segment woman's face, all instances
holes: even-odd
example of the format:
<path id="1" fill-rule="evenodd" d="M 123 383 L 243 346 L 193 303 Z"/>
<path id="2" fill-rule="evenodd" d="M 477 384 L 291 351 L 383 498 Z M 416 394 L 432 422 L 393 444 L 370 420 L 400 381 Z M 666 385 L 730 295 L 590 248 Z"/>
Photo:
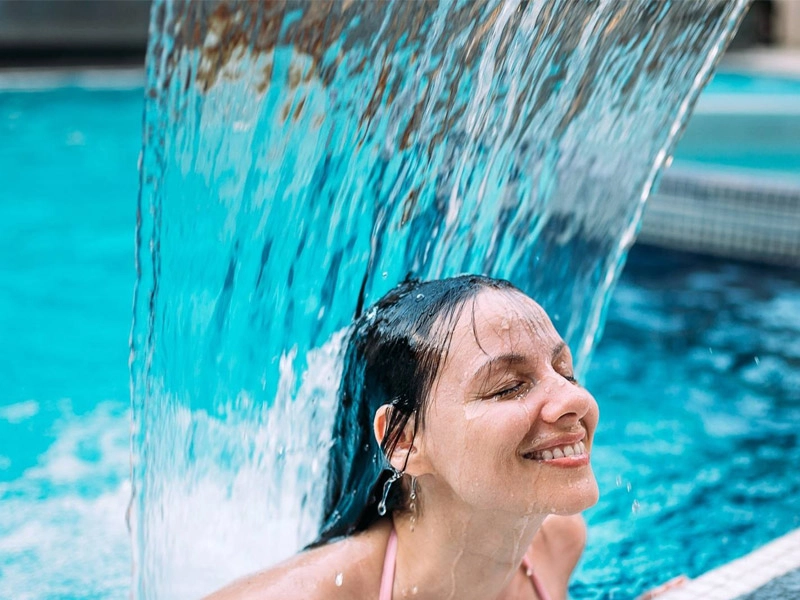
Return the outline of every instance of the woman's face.
<path id="1" fill-rule="evenodd" d="M 415 444 L 426 459 L 437 490 L 476 509 L 499 510 L 522 514 L 574 514 L 596 503 L 599 491 L 588 459 L 598 419 L 598 406 L 592 395 L 573 380 L 572 356 L 541 306 L 519 292 L 486 289 L 466 303 L 454 329 L 450 346 L 431 389 L 423 431 Z"/>

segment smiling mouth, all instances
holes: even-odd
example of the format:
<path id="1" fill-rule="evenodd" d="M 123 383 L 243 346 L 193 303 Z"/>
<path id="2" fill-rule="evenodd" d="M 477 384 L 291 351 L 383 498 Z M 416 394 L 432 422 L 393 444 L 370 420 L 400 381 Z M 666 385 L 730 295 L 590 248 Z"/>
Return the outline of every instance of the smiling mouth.
<path id="1" fill-rule="evenodd" d="M 538 451 L 530 452 L 522 455 L 524 459 L 542 461 L 548 461 L 570 457 L 582 457 L 587 455 L 586 448 L 584 442 L 580 441 L 572 444 L 566 444 L 562 446 L 558 446 Z"/>

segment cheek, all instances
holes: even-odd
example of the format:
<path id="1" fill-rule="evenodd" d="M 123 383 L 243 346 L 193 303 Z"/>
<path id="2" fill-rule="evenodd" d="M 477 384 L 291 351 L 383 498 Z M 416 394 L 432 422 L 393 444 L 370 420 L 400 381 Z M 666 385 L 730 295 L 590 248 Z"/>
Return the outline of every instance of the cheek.
<path id="1" fill-rule="evenodd" d="M 512 400 L 506 401 L 489 401 L 476 403 L 465 408 L 465 432 L 470 445 L 468 455 L 479 464 L 498 473 L 507 470 L 510 461 L 513 462 L 521 444 L 530 431 L 530 425 L 533 421 L 526 403 Z"/>
<path id="2" fill-rule="evenodd" d="M 425 429 L 425 445 L 424 449 L 427 457 L 437 468 L 459 457 L 461 453 L 459 449 L 465 446 L 467 438 L 464 423 L 463 410 L 459 407 L 436 408 L 432 407 L 426 416 Z"/>

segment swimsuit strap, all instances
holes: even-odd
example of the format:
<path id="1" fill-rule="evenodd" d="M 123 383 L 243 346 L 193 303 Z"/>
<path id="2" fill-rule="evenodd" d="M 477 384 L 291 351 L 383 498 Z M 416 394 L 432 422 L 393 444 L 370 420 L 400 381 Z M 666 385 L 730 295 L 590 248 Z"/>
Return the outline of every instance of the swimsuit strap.
<path id="1" fill-rule="evenodd" d="M 379 600 L 392 600 L 392 596 L 396 562 L 397 546 L 397 537 L 394 528 L 392 528 L 389 537 L 386 550 L 380 588 Z"/>
<path id="2" fill-rule="evenodd" d="M 525 571 L 527 576 L 529 576 L 535 591 L 540 600 L 550 600 L 550 597 L 546 590 L 534 571 L 527 555 L 524 555 L 521 566 Z"/>
<path id="3" fill-rule="evenodd" d="M 397 549 L 397 536 L 393 527 L 388 539 L 380 585 L 379 600 L 392 600 L 392 596 L 395 572 Z M 530 579 L 539 600 L 550 600 L 550 596 L 544 588 L 541 582 L 537 577 L 533 570 L 527 555 L 524 555 L 521 566 L 525 570 L 526 574 Z"/>

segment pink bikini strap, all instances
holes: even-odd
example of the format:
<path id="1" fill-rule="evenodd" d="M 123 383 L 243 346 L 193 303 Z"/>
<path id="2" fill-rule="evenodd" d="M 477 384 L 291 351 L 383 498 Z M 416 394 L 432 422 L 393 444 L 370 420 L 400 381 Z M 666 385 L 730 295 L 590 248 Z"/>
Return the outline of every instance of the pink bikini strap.
<path id="1" fill-rule="evenodd" d="M 381 581 L 379 600 L 392 600 L 392 596 L 394 580 L 397 549 L 397 537 L 394 528 L 392 528 L 388 541 L 385 556 Z"/>
<path id="2" fill-rule="evenodd" d="M 526 574 L 530 579 L 538 597 L 541 600 L 550 600 L 550 596 L 544 588 L 541 581 L 537 577 L 530 562 L 527 555 L 524 555 L 521 566 L 525 570 Z"/>

